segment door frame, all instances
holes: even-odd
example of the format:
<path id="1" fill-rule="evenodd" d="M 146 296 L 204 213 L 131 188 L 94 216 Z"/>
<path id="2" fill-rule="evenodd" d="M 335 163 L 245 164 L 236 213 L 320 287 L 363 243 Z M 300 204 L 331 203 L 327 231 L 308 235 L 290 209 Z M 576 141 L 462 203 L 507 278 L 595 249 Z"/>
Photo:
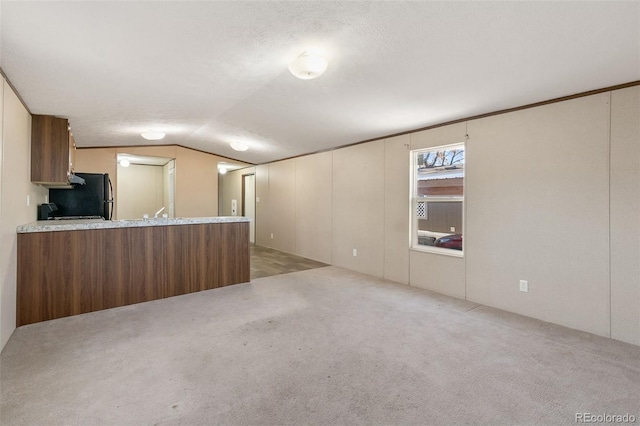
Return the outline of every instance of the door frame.
<path id="1" fill-rule="evenodd" d="M 242 174 L 242 189 L 241 193 L 242 192 L 241 196 L 242 202 L 241 216 L 245 216 L 245 177 L 248 176 L 254 176 L 254 195 L 255 193 L 255 173 L 248 173 L 246 174 Z M 254 200 L 254 205 L 255 203 L 255 198 Z M 254 206 L 254 210 L 255 212 L 255 208 Z"/>
<path id="2" fill-rule="evenodd" d="M 242 174 L 241 180 L 242 184 L 241 186 L 242 190 L 241 198 L 242 204 L 241 212 L 241 216 L 245 217 L 245 204 L 246 206 L 245 200 L 246 196 L 245 189 L 245 177 L 250 176 L 254 176 L 254 201 L 253 199 L 254 207 L 254 216 L 253 220 L 254 224 L 254 234 L 253 238 L 255 243 L 257 236 L 257 223 L 256 218 L 257 214 L 256 209 L 256 177 L 255 179 L 256 173 L 250 173 Z"/>

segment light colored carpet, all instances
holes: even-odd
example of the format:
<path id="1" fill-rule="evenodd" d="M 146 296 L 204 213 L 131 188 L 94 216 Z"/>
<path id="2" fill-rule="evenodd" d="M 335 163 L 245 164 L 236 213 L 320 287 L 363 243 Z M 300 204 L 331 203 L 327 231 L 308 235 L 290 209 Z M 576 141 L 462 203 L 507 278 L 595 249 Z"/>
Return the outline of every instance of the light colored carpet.
<path id="1" fill-rule="evenodd" d="M 236 425 L 364 424 L 368 425 L 531 424 L 574 424 L 576 413 L 635 415 L 640 423 L 640 347 L 634 346 L 563 328 L 333 267 L 328 267 L 255 280 L 250 283 L 26 326 L 16 330 L 1 356 L 1 425 L 60 425 L 124 425 L 213 424 Z"/>

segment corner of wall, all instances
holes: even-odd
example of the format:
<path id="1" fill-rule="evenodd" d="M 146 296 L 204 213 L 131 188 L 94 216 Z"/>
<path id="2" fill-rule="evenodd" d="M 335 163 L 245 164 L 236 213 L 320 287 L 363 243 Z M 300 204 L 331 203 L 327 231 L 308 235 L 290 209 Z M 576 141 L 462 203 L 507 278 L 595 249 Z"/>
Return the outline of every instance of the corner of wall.
<path id="1" fill-rule="evenodd" d="M 44 187 L 30 183 L 31 115 L 7 82 L 3 80 L 2 101 L 1 153 L 0 166 L 0 269 L 4 273 L 0 277 L 0 343 L 3 348 L 16 327 L 17 273 L 17 241 L 16 226 L 36 220 L 36 205 L 43 202 L 48 192 Z"/>

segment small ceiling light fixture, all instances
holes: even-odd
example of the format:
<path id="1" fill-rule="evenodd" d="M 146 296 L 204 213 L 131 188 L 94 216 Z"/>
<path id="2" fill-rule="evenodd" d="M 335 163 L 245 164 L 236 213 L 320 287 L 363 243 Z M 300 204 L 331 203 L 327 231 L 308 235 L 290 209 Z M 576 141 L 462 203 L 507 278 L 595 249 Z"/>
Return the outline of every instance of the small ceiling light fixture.
<path id="1" fill-rule="evenodd" d="M 130 161 L 129 160 L 125 158 L 125 159 L 120 160 L 120 165 L 123 167 L 129 167 L 130 163 Z"/>
<path id="2" fill-rule="evenodd" d="M 227 173 L 227 168 L 223 166 L 218 168 L 219 173 L 223 175 Z"/>
<path id="3" fill-rule="evenodd" d="M 239 141 L 235 141 L 230 143 L 231 148 L 237 151 L 247 151 L 249 147 L 244 143 Z"/>
<path id="4" fill-rule="evenodd" d="M 327 60 L 323 57 L 306 51 L 296 59 L 289 63 L 289 70 L 295 77 L 306 80 L 316 78 L 323 74 L 326 71 L 328 64 Z"/>
<path id="5" fill-rule="evenodd" d="M 151 140 L 159 140 L 164 138 L 165 137 L 165 133 L 164 132 L 154 131 L 147 131 L 140 134 L 144 139 Z"/>

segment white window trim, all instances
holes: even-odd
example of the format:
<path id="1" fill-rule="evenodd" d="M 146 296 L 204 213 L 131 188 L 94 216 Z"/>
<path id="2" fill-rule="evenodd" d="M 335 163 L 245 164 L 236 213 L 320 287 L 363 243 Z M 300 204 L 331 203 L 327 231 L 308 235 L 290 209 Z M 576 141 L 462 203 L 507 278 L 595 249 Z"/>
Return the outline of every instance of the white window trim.
<path id="1" fill-rule="evenodd" d="M 430 253 L 454 257 L 463 258 L 466 245 L 464 235 L 466 232 L 466 222 L 465 218 L 466 206 L 466 169 L 467 149 L 465 141 L 455 143 L 430 147 L 421 148 L 410 151 L 410 158 L 411 164 L 410 171 L 411 175 L 410 188 L 410 233 L 409 237 L 410 245 L 409 247 L 410 251 Z M 416 153 L 420 152 L 442 150 L 456 146 L 463 146 L 465 151 L 465 162 L 463 186 L 463 197 L 454 196 L 416 197 L 416 186 L 417 164 L 415 160 Z M 416 213 L 418 200 L 427 200 L 430 202 L 445 202 L 458 201 L 463 203 L 462 213 L 463 233 L 463 241 L 462 250 L 457 250 L 431 246 L 418 245 L 417 221 L 418 219 Z"/>

